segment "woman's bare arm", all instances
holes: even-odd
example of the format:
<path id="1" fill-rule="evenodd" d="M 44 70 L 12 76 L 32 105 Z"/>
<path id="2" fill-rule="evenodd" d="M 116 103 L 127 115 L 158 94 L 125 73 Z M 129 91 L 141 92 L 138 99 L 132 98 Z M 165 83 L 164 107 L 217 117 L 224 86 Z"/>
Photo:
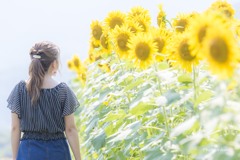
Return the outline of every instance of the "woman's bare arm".
<path id="1" fill-rule="evenodd" d="M 17 114 L 16 113 L 12 113 L 12 120 L 11 135 L 11 140 L 12 150 L 12 154 L 13 160 L 17 160 L 16 159 L 18 152 L 19 145 L 20 141 L 21 134 L 20 129 L 20 121 Z"/>
<path id="2" fill-rule="evenodd" d="M 75 123 L 74 119 L 74 115 L 72 114 L 64 117 L 65 123 L 65 130 L 66 136 L 67 138 L 73 153 L 75 158 L 75 160 L 81 160 L 80 150 L 79 141 L 78 133 Z"/>

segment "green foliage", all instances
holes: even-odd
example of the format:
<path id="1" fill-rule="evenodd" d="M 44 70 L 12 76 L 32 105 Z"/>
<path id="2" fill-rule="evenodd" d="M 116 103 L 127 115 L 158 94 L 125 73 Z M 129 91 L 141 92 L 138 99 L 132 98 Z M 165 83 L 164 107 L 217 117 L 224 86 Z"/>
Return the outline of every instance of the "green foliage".
<path id="1" fill-rule="evenodd" d="M 239 145 L 240 141 L 239 130 L 240 119 L 238 113 L 240 113 L 239 102 L 240 97 L 239 84 L 234 88 L 229 91 L 228 86 L 232 81 L 222 81 L 218 80 L 200 67 L 195 80 L 191 73 L 184 73 L 174 68 L 169 67 L 165 62 L 159 64 L 144 71 L 139 71 L 133 68 L 131 63 L 125 62 L 120 62 L 112 57 L 107 61 L 111 67 L 111 72 L 107 73 L 98 68 L 96 64 L 103 63 L 99 60 L 90 65 L 88 69 L 86 86 L 81 88 L 78 94 L 82 109 L 78 117 L 78 124 L 80 128 L 81 146 L 84 160 L 100 160 L 104 159 L 111 160 L 164 160 L 175 159 L 180 160 L 203 159 L 235 159 L 240 159 L 240 150 Z"/>

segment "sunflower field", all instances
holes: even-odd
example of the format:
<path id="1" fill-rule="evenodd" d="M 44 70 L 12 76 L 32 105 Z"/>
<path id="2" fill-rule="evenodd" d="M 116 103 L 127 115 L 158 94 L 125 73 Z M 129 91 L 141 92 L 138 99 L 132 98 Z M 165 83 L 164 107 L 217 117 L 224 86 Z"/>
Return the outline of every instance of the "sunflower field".
<path id="1" fill-rule="evenodd" d="M 97 20 L 91 23 L 91 34 L 88 58 L 82 62 L 76 54 L 68 63 L 68 68 L 76 73 L 76 77 L 72 82 L 80 103 L 81 107 L 76 116 L 79 130 L 82 157 L 86 160 L 188 160 L 196 159 L 203 160 L 236 160 L 240 159 L 240 83 L 239 79 L 240 75 L 239 65 L 240 59 L 240 20 L 235 18 L 234 9 L 227 1 L 217 0 L 207 10 L 201 13 L 194 12 L 186 14 L 179 14 L 175 18 L 168 20 L 161 4 L 158 15 L 152 19 L 148 10 L 140 6 L 132 8 L 129 12 L 111 11 L 102 22 Z M 156 19 L 158 26 L 154 26 L 150 23 Z"/>

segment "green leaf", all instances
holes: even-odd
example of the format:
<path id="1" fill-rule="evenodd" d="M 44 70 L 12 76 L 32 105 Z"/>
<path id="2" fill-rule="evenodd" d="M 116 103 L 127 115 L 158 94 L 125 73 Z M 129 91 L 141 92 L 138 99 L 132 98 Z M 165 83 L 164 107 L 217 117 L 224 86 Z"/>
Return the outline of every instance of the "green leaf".
<path id="1" fill-rule="evenodd" d="M 160 152 L 160 147 L 156 147 L 154 148 L 153 148 L 146 150 L 144 158 L 144 160 L 159 160 L 159 159 L 162 155 L 161 150 Z"/>
<path id="2" fill-rule="evenodd" d="M 168 62 L 160 62 L 158 65 L 158 69 L 161 70 L 168 69 L 169 67 L 169 66 Z"/>
<path id="3" fill-rule="evenodd" d="M 106 135 L 104 131 L 105 130 L 101 130 L 101 132 L 94 137 L 91 142 L 92 142 L 93 147 L 97 150 L 98 150 L 103 147 L 105 146 L 106 140 L 105 142 L 106 136 Z"/>
<path id="4" fill-rule="evenodd" d="M 174 90 L 171 90 L 167 91 L 164 95 L 167 99 L 167 105 L 171 105 L 170 104 L 175 102 L 176 101 L 180 99 L 180 94 L 178 93 Z"/>
<path id="5" fill-rule="evenodd" d="M 119 76 L 118 80 L 117 81 L 118 86 L 119 85 L 123 85 L 127 84 L 133 80 L 134 78 L 134 76 L 128 72 L 125 72 L 123 75 Z"/>
<path id="6" fill-rule="evenodd" d="M 125 129 L 119 131 L 113 135 L 109 137 L 109 143 L 113 142 L 117 142 L 125 140 L 126 138 L 130 138 L 134 136 L 136 132 L 136 130 L 140 128 L 141 127 L 141 123 L 140 121 L 136 121 L 126 126 Z"/>
<path id="7" fill-rule="evenodd" d="M 195 105 L 197 105 L 204 101 L 205 101 L 209 99 L 213 96 L 213 92 L 209 90 L 205 90 L 207 91 L 202 91 L 204 92 L 200 93 L 196 100 Z"/>
<path id="8" fill-rule="evenodd" d="M 172 130 L 171 135 L 173 137 L 177 136 L 188 130 L 194 125 L 196 121 L 196 117 L 193 117 L 180 124 L 175 128 Z"/>
<path id="9" fill-rule="evenodd" d="M 144 82 L 145 80 L 141 78 L 140 78 L 136 80 L 131 81 L 133 82 L 131 83 L 130 83 L 125 87 L 124 91 L 126 91 L 130 90 Z"/>
<path id="10" fill-rule="evenodd" d="M 102 101 L 104 101 L 107 95 L 113 91 L 108 87 L 106 88 L 102 91 L 100 91 L 99 99 Z"/>
<path id="11" fill-rule="evenodd" d="M 192 78 L 191 75 L 187 74 L 182 74 L 184 75 L 180 75 L 178 78 L 178 81 L 182 83 L 191 83 L 192 82 Z"/>
<path id="12" fill-rule="evenodd" d="M 151 110 L 156 108 L 157 106 L 153 104 L 143 102 L 139 102 L 139 103 L 132 104 L 130 107 L 130 113 L 137 116 L 137 115 L 141 115 Z"/>
<path id="13" fill-rule="evenodd" d="M 106 122 L 113 121 L 119 119 L 124 119 L 126 115 L 125 111 L 121 109 L 115 111 L 114 112 L 112 111 L 110 111 L 106 116 L 101 122 Z"/>
<path id="14" fill-rule="evenodd" d="M 98 121 L 98 117 L 96 116 L 94 116 L 89 122 L 87 125 L 86 132 L 86 134 L 89 134 L 96 125 Z"/>

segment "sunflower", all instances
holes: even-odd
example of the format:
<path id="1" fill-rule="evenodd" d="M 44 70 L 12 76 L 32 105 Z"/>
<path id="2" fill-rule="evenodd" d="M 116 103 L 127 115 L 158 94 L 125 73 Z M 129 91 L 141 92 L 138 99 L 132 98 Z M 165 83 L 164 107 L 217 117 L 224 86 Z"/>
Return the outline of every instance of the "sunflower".
<path id="1" fill-rule="evenodd" d="M 90 46 L 88 53 L 89 62 L 93 63 L 94 62 L 102 58 L 102 53 L 100 48 L 93 48 Z"/>
<path id="2" fill-rule="evenodd" d="M 82 65 L 80 59 L 77 55 L 74 55 L 73 57 L 73 61 L 72 59 L 74 67 L 78 69 L 80 69 L 81 65 Z"/>
<path id="3" fill-rule="evenodd" d="M 109 37 L 107 31 L 105 33 L 104 31 L 100 38 L 101 50 L 102 53 L 107 54 L 109 54 L 107 55 L 111 54 L 111 49 L 112 49 Z"/>
<path id="4" fill-rule="evenodd" d="M 92 21 L 91 26 L 91 30 L 92 38 L 93 36 L 96 40 L 100 40 L 100 38 L 102 34 L 102 29 L 103 31 L 102 26 L 99 21 Z"/>
<path id="5" fill-rule="evenodd" d="M 128 17 L 131 18 L 141 15 L 149 16 L 147 15 L 149 15 L 149 11 L 146 9 L 140 6 L 138 6 L 131 8 L 131 9 L 128 14 Z"/>
<path id="6" fill-rule="evenodd" d="M 152 27 L 151 30 L 151 35 L 153 40 L 156 45 L 157 49 L 157 53 L 155 57 L 155 58 L 157 61 L 161 61 L 165 59 L 166 58 L 167 50 L 168 47 L 166 46 L 170 43 L 169 42 L 170 37 L 166 29 L 160 28 L 156 28 Z M 165 53 L 165 57 L 164 55 Z"/>
<path id="7" fill-rule="evenodd" d="M 175 28 L 176 32 L 181 33 L 182 33 L 188 28 L 189 22 L 191 19 L 191 14 L 179 14 L 173 21 L 172 26 Z"/>
<path id="8" fill-rule="evenodd" d="M 100 46 L 100 40 L 96 40 L 95 38 L 91 37 L 89 43 L 90 43 L 90 47 L 94 49 L 101 47 Z"/>
<path id="9" fill-rule="evenodd" d="M 208 12 L 208 15 L 207 13 L 195 16 L 195 17 L 191 22 L 190 26 L 189 27 L 189 35 L 191 38 L 190 40 L 189 38 L 189 43 L 193 51 L 192 53 L 193 55 L 197 55 L 200 57 L 202 56 L 200 55 L 202 46 L 204 39 L 206 36 L 209 27 L 210 28 L 213 24 L 216 25 L 222 26 L 226 25 L 221 19 L 220 17 L 216 16 L 216 14 Z"/>
<path id="10" fill-rule="evenodd" d="M 219 75 L 220 78 L 227 78 L 231 76 L 233 76 L 232 75 L 237 63 L 237 61 L 239 58 L 238 54 L 239 52 L 238 44 L 237 43 L 232 32 L 225 27 L 217 25 L 215 26 L 210 26 L 212 27 L 208 29 L 208 32 L 204 41 L 203 47 L 204 55 L 209 63 L 210 70 L 214 73 Z"/>
<path id="11" fill-rule="evenodd" d="M 143 28 L 138 24 L 140 23 L 134 22 L 133 21 L 128 19 L 126 23 L 126 24 L 130 29 L 131 32 L 135 34 L 139 33 L 137 32 L 142 32 L 143 30 Z"/>
<path id="12" fill-rule="evenodd" d="M 75 54 L 72 59 L 67 62 L 68 68 L 71 70 L 75 71 L 77 73 L 81 73 L 81 72 L 86 70 L 86 68 L 81 61 L 79 57 L 80 56 L 78 56 Z"/>
<path id="13" fill-rule="evenodd" d="M 137 17 L 133 18 L 133 22 L 139 24 L 140 27 L 142 28 L 143 32 L 148 32 L 151 25 L 151 17 L 150 16 L 138 15 L 140 16 L 135 16 Z"/>
<path id="14" fill-rule="evenodd" d="M 149 11 L 141 7 L 134 7 L 134 9 L 133 7 L 129 13 L 128 14 L 128 18 L 127 16 L 128 21 L 132 21 L 132 22 L 137 24 L 142 28 L 143 32 L 148 32 L 149 28 L 151 24 L 151 17 Z"/>
<path id="15" fill-rule="evenodd" d="M 138 66 L 143 69 L 146 68 L 151 65 L 151 64 L 153 60 L 153 55 L 157 52 L 157 48 L 155 44 L 152 39 L 151 35 L 144 33 L 140 33 L 136 35 L 131 37 L 129 42 L 128 45 L 130 53 L 130 59 L 133 59 L 133 62 Z"/>
<path id="16" fill-rule="evenodd" d="M 191 72 L 192 70 L 193 64 L 194 66 L 196 65 L 200 62 L 199 61 L 196 56 L 194 56 L 192 55 L 192 51 L 189 44 L 189 37 L 186 33 L 177 36 L 173 38 L 172 43 L 172 49 L 174 49 L 170 52 L 173 53 L 172 58 L 173 59 L 175 59 L 175 63 L 172 64 L 175 65 L 179 65 L 185 70 Z"/>
<path id="17" fill-rule="evenodd" d="M 159 12 L 157 18 L 157 23 L 159 27 L 161 27 L 165 28 L 166 26 L 166 14 L 164 10 L 163 12 L 162 5 L 159 5 Z"/>
<path id="18" fill-rule="evenodd" d="M 127 16 L 123 13 L 119 11 L 113 11 L 108 14 L 108 15 L 105 19 L 105 21 L 107 25 L 110 29 L 114 29 L 116 26 L 120 26 L 124 24 L 126 17 Z"/>
<path id="19" fill-rule="evenodd" d="M 208 10 L 215 10 L 219 11 L 225 15 L 227 17 L 232 18 L 234 16 L 235 12 L 231 4 L 230 4 L 225 0 L 218 0 L 212 4 Z"/>
<path id="20" fill-rule="evenodd" d="M 131 32 L 130 28 L 125 25 L 121 27 L 116 27 L 113 31 L 111 35 L 112 36 L 115 52 L 122 58 L 127 58 L 128 56 L 129 46 L 128 48 L 127 44 L 129 41 L 129 40 L 133 33 Z"/>
<path id="21" fill-rule="evenodd" d="M 69 60 L 67 63 L 68 67 L 70 70 L 74 70 L 74 68 L 75 70 L 74 65 L 72 60 Z"/>

